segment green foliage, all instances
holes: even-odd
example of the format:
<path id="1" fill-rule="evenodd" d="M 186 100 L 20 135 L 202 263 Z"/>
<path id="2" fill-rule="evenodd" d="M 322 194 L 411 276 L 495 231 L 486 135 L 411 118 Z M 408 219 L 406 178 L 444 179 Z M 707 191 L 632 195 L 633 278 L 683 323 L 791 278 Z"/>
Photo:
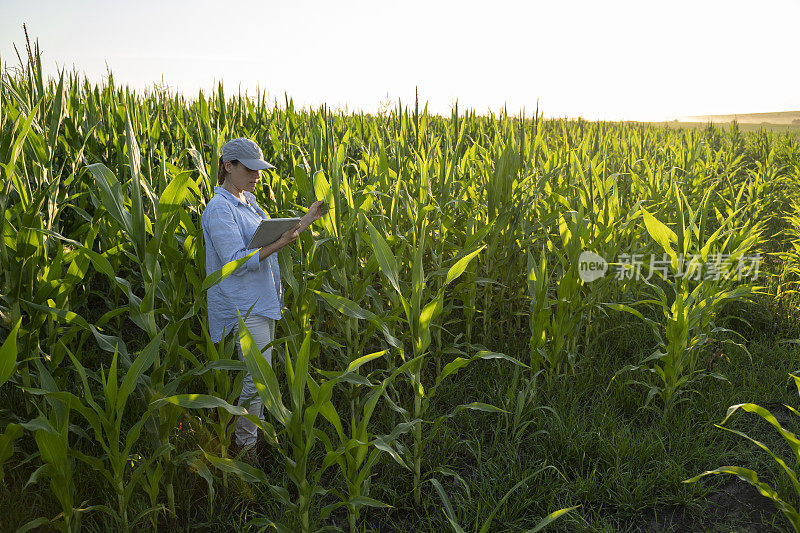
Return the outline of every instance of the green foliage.
<path id="1" fill-rule="evenodd" d="M 539 469 L 516 484 L 504 495 L 482 523 L 480 523 L 480 528 L 477 527 L 478 520 L 476 520 L 475 533 L 488 533 L 491 529 L 494 518 L 503 505 L 514 493 L 519 488 L 533 477 L 540 473 L 543 469 Z M 435 479 L 430 479 L 430 481 L 439 495 L 444 505 L 443 511 L 454 532 L 455 533 L 465 533 L 465 530 L 458 524 L 457 517 L 449 497 L 439 481 Z M 555 511 L 547 515 L 532 528 L 525 530 L 525 533 L 535 533 L 543 529 L 552 522 L 576 509 L 579 506 L 573 506 Z"/>
<path id="2" fill-rule="evenodd" d="M 674 406 L 688 398 L 684 395 L 699 378 L 709 376 L 724 380 L 724 376 L 709 372 L 699 364 L 699 355 L 702 348 L 719 334 L 730 333 L 729 329 L 715 326 L 715 321 L 724 304 L 750 297 L 758 288 L 747 277 L 734 279 L 730 272 L 714 277 L 702 276 L 699 271 L 695 274 L 687 274 L 697 261 L 704 263 L 712 256 L 723 258 L 732 265 L 740 264 L 759 238 L 763 226 L 760 222 L 740 227 L 736 218 L 738 211 L 730 211 L 727 216 L 717 213 L 719 228 L 710 235 L 707 234 L 711 190 L 707 191 L 697 209 L 693 211 L 684 194 L 673 185 L 672 190 L 678 216 L 676 233 L 642 207 L 641 211 L 648 233 L 668 258 L 670 275 L 652 282 L 645 280 L 653 295 L 638 303 L 655 306 L 661 316 L 658 320 L 646 317 L 640 312 L 628 305 L 619 303 L 605 303 L 608 308 L 633 314 L 645 322 L 651 329 L 658 342 L 658 348 L 638 366 L 631 365 L 619 370 L 618 375 L 631 370 L 641 370 L 655 374 L 657 383 L 637 382 L 649 389 L 645 406 L 655 397 L 660 395 L 665 416 L 670 413 Z M 744 346 L 729 339 L 719 340 L 737 346 L 746 352 Z"/>
<path id="3" fill-rule="evenodd" d="M 768 498 L 774 502 L 776 507 L 788 520 L 795 532 L 800 530 L 800 511 L 790 502 L 795 501 L 800 497 L 800 483 L 798 479 L 797 464 L 800 464 L 800 440 L 795 433 L 785 428 L 770 411 L 756 404 L 749 403 L 730 406 L 725 417 L 716 427 L 737 435 L 746 439 L 767 453 L 780 467 L 790 481 L 793 490 L 791 494 L 780 494 L 768 484 L 759 480 L 758 474 L 751 469 L 735 466 L 723 466 L 703 473 L 685 481 L 685 483 L 693 483 L 706 476 L 720 474 L 729 474 L 734 475 L 756 488 L 760 494 Z M 757 414 L 777 430 L 792 453 L 791 458 L 788 462 L 776 454 L 765 444 L 743 432 L 723 426 L 739 410 Z M 792 378 L 800 396 L 800 376 L 792 374 Z M 800 418 L 800 412 L 789 406 L 784 406 L 793 414 Z"/>
<path id="4" fill-rule="evenodd" d="M 190 99 L 161 90 L 138 93 L 107 80 L 93 85 L 74 72 L 44 79 L 37 49 L 26 66 L 0 72 L 0 326 L 0 385 L 4 386 L 0 414 L 0 477 L 34 474 L 23 494 L 38 484 L 51 493 L 25 527 L 81 528 L 81 516 L 127 528 L 175 529 L 189 480 L 206 484 L 210 517 L 221 508 L 217 496 L 244 490 L 230 474 L 266 488 L 262 495 L 290 516 L 272 515 L 262 525 L 293 530 L 330 526 L 345 509 L 350 531 L 368 529 L 374 517 L 407 506 L 421 514 L 435 497 L 424 482 L 447 468 L 439 463 L 450 426 L 478 421 L 515 446 L 535 446 L 547 437 L 536 414 L 556 412 L 537 392 L 539 372 L 549 388 L 583 378 L 608 360 L 598 347 L 633 314 L 650 329 L 640 347 L 654 356 L 630 367 L 645 370 L 646 406 L 658 397 L 666 414 L 700 387 L 704 349 L 735 337 L 723 324 L 725 305 L 752 296 L 758 287 L 735 280 L 684 280 L 677 277 L 680 255 L 744 257 L 770 247 L 796 249 L 798 218 L 783 214 L 797 202 L 798 146 L 793 138 L 709 131 L 668 131 L 632 124 L 589 123 L 521 116 L 458 114 L 446 119 L 400 105 L 383 117 L 335 112 L 326 107 L 298 110 L 287 96 L 284 105 L 219 90 Z M 206 306 L 207 289 L 234 273 L 250 255 L 207 276 L 200 214 L 212 196 L 221 145 L 233 135 L 254 138 L 278 169 L 263 176 L 255 195 L 271 216 L 300 216 L 313 201 L 323 198 L 331 209 L 312 229 L 279 255 L 286 306 L 275 343 L 276 366 L 267 365 L 240 323 L 245 362 L 233 360 L 233 342 L 211 342 Z M 245 371 L 254 375 L 267 410 L 266 421 L 254 420 L 280 460 L 280 472 L 268 472 L 232 456 L 230 448 L 234 417 L 251 416 L 235 405 Z M 623 255 L 668 254 L 672 275 L 663 280 L 611 275 L 587 284 L 579 276 L 578 257 L 591 250 L 613 265 Z M 444 392 L 476 372 L 498 382 L 453 397 Z M 798 273 L 788 254 L 782 280 L 773 286 L 790 302 Z M 474 519 L 494 528 L 500 520 L 477 513 Z M 374 482 L 396 474 L 397 487 Z M 614 354 L 615 366 L 631 362 Z"/>

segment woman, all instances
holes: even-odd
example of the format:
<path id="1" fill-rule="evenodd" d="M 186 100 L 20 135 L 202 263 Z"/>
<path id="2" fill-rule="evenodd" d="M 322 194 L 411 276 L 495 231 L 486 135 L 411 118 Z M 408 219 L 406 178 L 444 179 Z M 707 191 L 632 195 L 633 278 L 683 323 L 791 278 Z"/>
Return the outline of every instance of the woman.
<path id="1" fill-rule="evenodd" d="M 316 201 L 298 225 L 286 232 L 274 243 L 264 247 L 228 277 L 208 290 L 209 329 L 212 341 L 217 343 L 225 335 L 238 329 L 238 315 L 244 316 L 253 307 L 245 323 L 266 360 L 271 365 L 271 348 L 264 349 L 274 338 L 276 320 L 280 319 L 283 305 L 283 294 L 280 271 L 276 251 L 296 241 L 300 233 L 321 216 L 322 201 Z M 227 263 L 244 257 L 253 251 L 246 247 L 262 219 L 269 218 L 257 203 L 253 193 L 261 171 L 276 168 L 264 160 L 260 147 L 250 139 L 236 137 L 225 144 L 220 160 L 217 186 L 202 215 L 202 224 L 206 250 L 206 265 L 207 275 L 218 270 Z M 263 404 L 256 392 L 252 376 L 249 372 L 245 377 L 238 405 L 249 405 L 248 412 L 264 420 Z M 237 445 L 252 452 L 257 441 L 257 427 L 251 422 L 240 416 L 236 423 L 235 435 Z M 238 357 L 244 359 L 238 336 L 236 342 Z"/>

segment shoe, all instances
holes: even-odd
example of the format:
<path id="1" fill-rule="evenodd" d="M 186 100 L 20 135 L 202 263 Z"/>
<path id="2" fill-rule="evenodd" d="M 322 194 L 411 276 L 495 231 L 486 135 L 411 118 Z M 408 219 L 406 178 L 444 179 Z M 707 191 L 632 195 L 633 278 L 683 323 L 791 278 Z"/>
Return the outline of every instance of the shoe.
<path id="1" fill-rule="evenodd" d="M 259 467 L 259 454 L 257 445 L 253 445 L 245 447 L 239 444 L 234 440 L 230 447 L 230 456 L 234 459 L 243 461 L 253 466 Z"/>

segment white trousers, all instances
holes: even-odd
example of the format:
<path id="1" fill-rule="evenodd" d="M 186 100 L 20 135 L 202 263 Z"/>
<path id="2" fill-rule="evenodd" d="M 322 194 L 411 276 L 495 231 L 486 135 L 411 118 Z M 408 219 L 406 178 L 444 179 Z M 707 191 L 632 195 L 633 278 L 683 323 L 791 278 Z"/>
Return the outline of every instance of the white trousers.
<path id="1" fill-rule="evenodd" d="M 259 316 L 251 316 L 246 319 L 245 323 L 255 342 L 268 364 L 272 364 L 272 347 L 265 349 L 268 344 L 274 340 L 275 332 L 275 319 Z M 242 389 L 237 405 L 241 406 L 249 404 L 247 408 L 249 414 L 257 416 L 260 420 L 264 420 L 263 403 L 256 390 L 252 375 L 248 372 L 243 382 Z M 257 433 L 258 429 L 255 424 L 243 417 L 237 417 L 235 431 L 236 442 L 241 446 L 246 447 L 254 446 L 257 441 Z M 233 329 L 236 342 L 238 358 L 244 362 L 242 350 L 238 337 L 238 325 Z"/>

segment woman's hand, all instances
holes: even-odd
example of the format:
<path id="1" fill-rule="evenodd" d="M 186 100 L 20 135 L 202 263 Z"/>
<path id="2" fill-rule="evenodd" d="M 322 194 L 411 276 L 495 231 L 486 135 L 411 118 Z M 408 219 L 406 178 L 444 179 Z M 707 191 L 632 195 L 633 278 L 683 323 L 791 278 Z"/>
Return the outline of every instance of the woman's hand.
<path id="1" fill-rule="evenodd" d="M 274 253 L 297 240 L 302 229 L 302 224 L 298 223 L 297 225 L 283 233 L 278 240 L 271 244 L 260 248 L 259 255 L 259 261 L 262 261 Z"/>
<path id="2" fill-rule="evenodd" d="M 299 234 L 302 230 L 302 223 L 298 223 L 295 227 L 291 228 L 282 234 L 278 242 L 282 247 L 292 243 L 298 239 Z"/>
<path id="3" fill-rule="evenodd" d="M 323 209 L 324 201 L 319 200 L 313 203 L 306 214 L 296 226 L 284 232 L 278 240 L 272 244 L 261 248 L 259 255 L 259 260 L 263 260 L 273 253 L 294 242 L 299 238 L 299 234 L 323 215 L 324 207 Z"/>
<path id="4" fill-rule="evenodd" d="M 323 216 L 323 205 L 325 202 L 321 200 L 318 200 L 311 205 L 308 211 L 301 220 L 301 231 L 308 227 L 314 222 Z"/>

